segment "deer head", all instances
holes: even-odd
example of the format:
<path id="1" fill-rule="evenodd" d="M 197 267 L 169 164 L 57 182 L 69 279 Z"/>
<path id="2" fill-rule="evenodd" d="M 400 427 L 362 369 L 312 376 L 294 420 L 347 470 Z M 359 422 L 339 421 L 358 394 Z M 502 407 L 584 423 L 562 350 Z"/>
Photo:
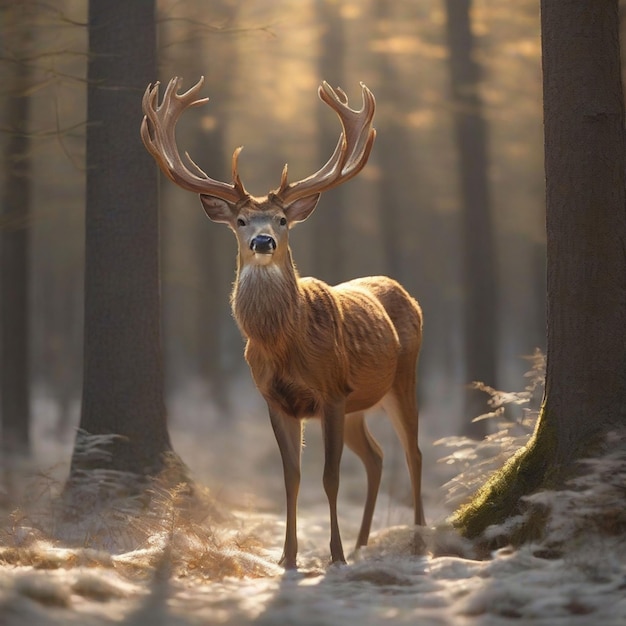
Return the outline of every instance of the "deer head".
<path id="1" fill-rule="evenodd" d="M 340 89 L 334 89 L 324 81 L 318 90 L 319 97 L 337 113 L 342 129 L 336 148 L 326 163 L 314 174 L 296 182 L 288 183 L 288 166 L 284 166 L 279 187 L 262 197 L 253 197 L 246 190 L 238 174 L 238 160 L 242 147 L 236 148 L 232 158 L 232 183 L 226 183 L 212 179 L 186 154 L 190 168 L 182 161 L 177 148 L 175 134 L 176 123 L 185 109 L 206 103 L 208 98 L 196 99 L 203 84 L 203 77 L 185 93 L 178 93 L 182 80 L 174 77 L 167 85 L 162 102 L 159 106 L 159 83 L 148 86 L 143 98 L 144 118 L 141 127 L 141 136 L 146 147 L 153 156 L 164 174 L 180 187 L 199 194 L 205 211 L 211 220 L 229 225 L 238 239 L 240 263 L 262 265 L 288 260 L 288 231 L 293 225 L 306 219 L 315 208 L 322 192 L 344 183 L 359 173 L 367 162 L 376 134 L 372 126 L 375 104 L 374 96 L 365 85 L 361 84 L 363 104 L 359 111 L 349 108 L 346 94 Z"/>

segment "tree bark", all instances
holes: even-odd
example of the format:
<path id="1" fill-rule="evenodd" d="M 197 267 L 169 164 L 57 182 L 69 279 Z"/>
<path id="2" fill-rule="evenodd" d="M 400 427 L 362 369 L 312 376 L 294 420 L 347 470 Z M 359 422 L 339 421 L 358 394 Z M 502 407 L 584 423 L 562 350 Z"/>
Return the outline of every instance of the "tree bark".
<path id="1" fill-rule="evenodd" d="M 559 487 L 576 469 L 576 460 L 597 453 L 609 432 L 626 426 L 626 225 L 624 117 L 620 72 L 617 0 L 541 0 L 543 57 L 546 195 L 547 207 L 547 363 L 545 395 L 536 430 L 530 441 L 452 520 L 466 536 L 477 536 L 489 525 L 499 523 L 519 511 L 519 498 L 540 488 Z"/>
<path id="2" fill-rule="evenodd" d="M 544 84 L 545 158 L 548 209 L 547 214 L 548 356 L 544 412 L 560 416 L 557 461 L 567 462 L 574 452 L 572 444 L 584 445 L 585 439 L 623 421 L 626 414 L 626 259 L 624 255 L 626 236 L 625 164 L 623 98 L 621 88 L 617 0 L 573 1 L 554 3 L 544 0 L 542 6 Z"/>
<path id="3" fill-rule="evenodd" d="M 5 101 L 5 119 L 9 134 L 4 150 L 5 180 L 2 194 L 0 240 L 0 411 L 2 421 L 2 449 L 6 456 L 22 455 L 30 453 L 29 340 L 29 245 L 30 237 L 29 218 L 31 198 L 31 161 L 29 128 L 30 97 L 27 93 L 32 86 L 32 68 L 27 59 L 31 46 L 31 29 L 35 8 L 31 2 L 26 0 L 20 3 L 3 5 L 1 13 L 4 21 L 2 32 L 3 42 L 13 58 L 5 60 L 7 74 L 5 82 L 9 91 Z"/>
<path id="4" fill-rule="evenodd" d="M 163 467 L 165 453 L 171 451 L 164 404 L 160 325 L 157 169 L 140 141 L 141 99 L 147 84 L 156 79 L 155 24 L 155 0 L 91 0 L 89 4 L 89 32 L 85 302 L 83 402 L 80 427 L 85 433 L 119 435 L 109 450 L 112 454 L 110 460 L 84 461 L 75 446 L 71 472 L 94 464 L 143 476 L 154 474 Z"/>
<path id="5" fill-rule="evenodd" d="M 463 244 L 464 328 L 465 377 L 468 384 L 475 381 L 496 386 L 497 308 L 497 289 L 496 258 L 488 178 L 487 130 L 479 89 L 480 70 L 475 58 L 475 44 L 470 21 L 471 0 L 446 0 L 447 32 L 452 99 L 454 107 L 454 123 L 458 150 Z M 486 433 L 486 421 L 470 421 L 487 410 L 487 395 L 483 392 L 468 386 L 465 396 L 463 434 L 480 440 Z"/>

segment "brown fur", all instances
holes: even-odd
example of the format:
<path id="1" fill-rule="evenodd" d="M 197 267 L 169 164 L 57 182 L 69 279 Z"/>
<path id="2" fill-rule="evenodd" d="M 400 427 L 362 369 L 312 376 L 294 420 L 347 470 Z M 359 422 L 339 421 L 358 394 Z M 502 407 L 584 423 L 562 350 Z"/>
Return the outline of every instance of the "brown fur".
<path id="1" fill-rule="evenodd" d="M 313 278 L 299 279 L 293 267 L 288 265 L 278 273 L 261 266 L 255 272 L 254 286 L 241 287 L 240 281 L 236 281 L 232 302 L 234 316 L 247 339 L 245 355 L 257 386 L 268 402 L 278 402 L 286 413 L 296 417 L 319 417 L 320 408 L 329 400 L 346 396 L 346 413 L 368 409 L 378 404 L 392 386 L 401 352 L 416 360 L 420 345 L 422 321 L 420 307 L 397 282 L 383 276 L 355 280 L 333 287 Z M 289 403 L 280 397 L 293 396 L 297 389 L 299 397 L 311 399 L 297 404 L 299 410 L 289 410 Z M 399 334 L 409 337 L 408 345 L 401 344 Z M 309 407 L 308 411 L 301 411 L 303 404 Z"/>

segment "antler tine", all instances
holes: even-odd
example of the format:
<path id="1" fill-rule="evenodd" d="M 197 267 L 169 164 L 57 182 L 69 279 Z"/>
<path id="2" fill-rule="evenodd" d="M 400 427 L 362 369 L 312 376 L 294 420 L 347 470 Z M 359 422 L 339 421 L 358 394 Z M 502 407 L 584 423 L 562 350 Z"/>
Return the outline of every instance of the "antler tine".
<path id="1" fill-rule="evenodd" d="M 359 111 L 355 111 L 349 108 L 347 94 L 340 88 L 334 89 L 324 81 L 318 92 L 321 99 L 337 112 L 341 120 L 347 146 L 355 146 L 347 156 L 344 168 L 353 167 L 361 161 L 367 143 L 375 139 L 375 130 L 370 126 L 375 112 L 375 101 L 373 93 L 361 82 L 363 105 Z M 373 131 L 374 137 L 370 137 Z M 362 163 L 361 168 L 366 164 Z"/>
<path id="2" fill-rule="evenodd" d="M 348 105 L 348 99 L 344 91 L 339 88 L 333 89 L 325 80 L 318 90 L 319 97 L 337 113 L 341 123 L 342 131 L 335 149 L 328 161 L 314 174 L 302 180 L 291 183 L 287 183 L 287 165 L 283 170 L 280 186 L 274 194 L 279 197 L 283 203 L 292 202 L 300 198 L 317 194 L 342 184 L 360 172 L 367 162 L 376 136 L 376 130 L 371 126 L 375 110 L 375 98 L 369 89 L 362 83 L 362 106 L 360 110 L 353 110 Z"/>
<path id="3" fill-rule="evenodd" d="M 237 172 L 237 158 L 233 156 L 233 183 L 231 184 L 212 179 L 185 153 L 195 172 L 189 170 L 180 157 L 176 143 L 175 129 L 179 116 L 188 108 L 205 104 L 209 98 L 196 99 L 204 81 L 204 77 L 184 93 L 177 93 L 183 79 L 175 77 L 169 81 L 164 93 L 162 103 L 158 105 L 159 93 L 159 82 L 148 86 L 143 97 L 142 104 L 144 115 L 141 126 L 141 136 L 145 146 L 155 159 L 161 170 L 176 184 L 187 190 L 217 197 L 230 202 L 237 202 L 248 195 Z M 234 152 L 238 155 L 241 147 Z"/>

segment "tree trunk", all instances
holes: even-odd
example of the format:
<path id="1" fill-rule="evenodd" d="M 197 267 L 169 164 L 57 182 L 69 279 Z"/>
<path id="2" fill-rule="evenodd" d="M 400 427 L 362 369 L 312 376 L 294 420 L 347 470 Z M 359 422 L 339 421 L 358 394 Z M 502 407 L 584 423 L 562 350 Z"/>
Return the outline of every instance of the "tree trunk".
<path id="1" fill-rule="evenodd" d="M 163 395 L 163 373 L 160 333 L 160 297 L 159 290 L 157 169 L 140 141 L 141 97 L 148 83 L 156 78 L 154 0 L 91 0 L 89 4 L 89 29 L 85 308 L 83 401 L 80 428 L 87 433 L 119 435 L 109 450 L 112 454 L 111 460 L 84 461 L 76 445 L 71 470 L 96 465 L 144 476 L 158 472 L 163 466 L 165 453 L 171 451 Z"/>
<path id="2" fill-rule="evenodd" d="M 195 242 L 200 267 L 199 272 L 201 287 L 199 291 L 197 315 L 198 361 L 199 370 L 217 407 L 221 424 L 225 427 L 234 426 L 230 405 L 228 372 L 222 355 L 225 348 L 223 337 L 226 329 L 224 310 L 229 312 L 228 303 L 232 278 L 223 272 L 224 240 L 227 233 L 211 224 L 198 204 L 198 223 Z M 198 75 L 206 74 L 205 93 L 216 96 L 212 111 L 217 123 L 202 133 L 194 132 L 195 144 L 191 144 L 191 154 L 205 154 L 206 171 L 216 180 L 231 180 L 229 166 L 231 155 L 225 145 L 225 135 L 227 124 L 227 106 L 217 104 L 228 102 L 232 87 L 228 80 L 236 75 L 237 55 L 233 37 L 208 37 L 203 38 L 205 59 L 200 54 L 197 62 L 206 67 L 206 58 L 212 59 L 207 67 L 198 68 Z M 235 17 L 235 5 L 222 1 L 213 3 L 213 15 L 222 25 L 232 25 Z"/>
<path id="3" fill-rule="evenodd" d="M 456 513 L 452 521 L 468 536 L 478 536 L 489 524 L 497 524 L 518 511 L 520 497 L 541 488 L 557 487 L 575 471 L 575 461 L 598 451 L 608 433 L 626 424 L 626 257 L 624 253 L 626 226 L 624 118 L 620 71 L 617 0 L 560 0 L 541 0 L 544 86 L 545 154 L 547 217 L 547 365 L 545 394 L 537 428 L 529 443 L 476 495 L 474 501 Z"/>
<path id="4" fill-rule="evenodd" d="M 617 0 L 597 0 L 580 3 L 573 0 L 557 3 L 542 1 L 545 141 L 546 149 L 548 272 L 548 357 L 544 413 L 560 418 L 556 461 L 566 462 L 579 454 L 574 443 L 584 447 L 586 439 L 624 421 L 626 414 L 626 259 L 624 254 L 626 235 L 625 163 L 623 98 L 621 88 Z"/>
<path id="5" fill-rule="evenodd" d="M 475 59 L 475 47 L 470 18 L 471 0 L 446 0 L 447 30 L 452 99 L 454 106 L 454 123 L 458 150 L 463 244 L 464 326 L 465 378 L 468 383 L 476 381 L 492 386 L 496 385 L 496 357 L 497 335 L 496 259 L 488 178 L 487 131 L 479 89 L 480 71 Z M 486 421 L 470 422 L 473 418 L 487 411 L 486 394 L 468 386 L 465 399 L 463 434 L 475 438 L 482 438 L 486 433 Z"/>
<path id="6" fill-rule="evenodd" d="M 12 58 L 3 60 L 8 70 L 4 81 L 9 91 L 5 101 L 5 122 L 9 133 L 4 152 L 5 182 L 2 195 L 0 241 L 0 411 L 2 421 L 2 448 L 5 455 L 26 454 L 30 453 L 29 348 L 29 217 L 31 197 L 31 166 L 29 124 L 30 97 L 27 93 L 32 86 L 32 69 L 27 59 L 31 44 L 31 26 L 35 7 L 29 0 L 15 4 L 7 4 L 1 11 L 4 22 L 1 35 Z"/>
<path id="7" fill-rule="evenodd" d="M 311 217 L 313 240 L 324 245 L 316 245 L 313 272 L 315 276 L 332 284 L 345 280 L 345 211 L 347 207 L 346 189 L 340 186 L 323 194 L 318 210 Z M 322 29 L 318 67 L 320 79 L 325 80 L 333 87 L 349 88 L 344 79 L 345 41 L 343 19 L 340 13 L 340 3 L 327 0 L 316 0 L 316 8 L 317 18 Z M 318 106 L 318 130 L 320 163 L 325 162 L 334 151 L 339 135 L 336 117 L 329 115 L 327 106 Z M 329 236 L 328 215 L 332 211 L 332 236 Z"/>
<path id="8" fill-rule="evenodd" d="M 406 285 L 405 275 L 412 270 L 401 245 L 402 237 L 401 228 L 407 228 L 400 216 L 402 209 L 407 203 L 405 181 L 410 180 L 414 185 L 413 189 L 419 189 L 418 174 L 411 158 L 410 141 L 402 108 L 405 87 L 391 59 L 389 51 L 384 50 L 378 53 L 377 63 L 380 83 L 380 92 L 394 107 L 385 115 L 384 108 L 379 115 L 381 127 L 376 139 L 376 147 L 380 172 L 379 191 L 380 231 L 387 274 Z M 393 17 L 393 6 L 386 0 L 376 0 L 373 10 L 377 24 L 388 25 Z M 382 31 L 381 36 L 388 35 Z"/>

